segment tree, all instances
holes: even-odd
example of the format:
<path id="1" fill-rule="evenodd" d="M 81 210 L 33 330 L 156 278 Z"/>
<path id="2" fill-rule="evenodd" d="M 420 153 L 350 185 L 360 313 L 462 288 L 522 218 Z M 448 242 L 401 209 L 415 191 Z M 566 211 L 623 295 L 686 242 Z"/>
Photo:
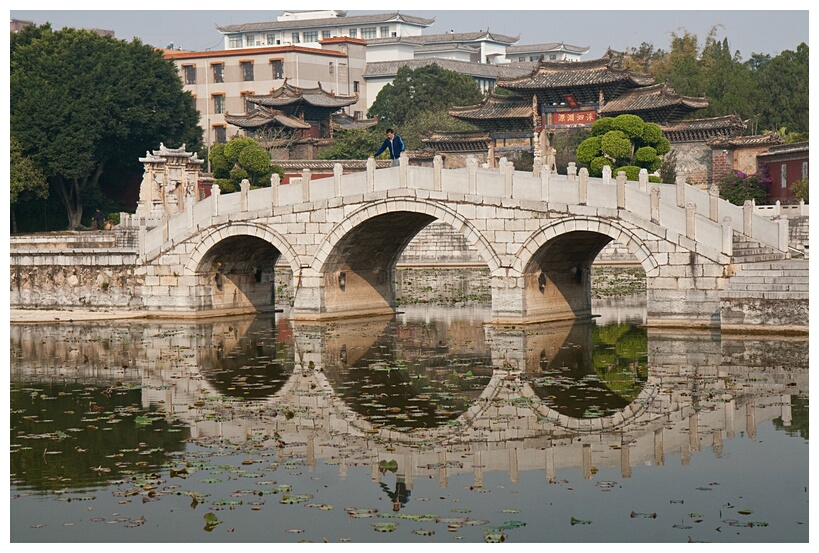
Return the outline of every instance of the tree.
<path id="1" fill-rule="evenodd" d="M 211 147 L 209 158 L 213 175 L 220 187 L 226 187 L 223 191 L 228 192 L 237 190 L 242 180 L 247 179 L 253 187 L 270 187 L 270 178 L 275 169 L 271 162 L 270 154 L 252 138 L 239 136 L 233 138 L 225 144 L 217 144 Z M 283 170 L 279 167 L 277 172 L 283 177 Z"/>
<path id="2" fill-rule="evenodd" d="M 48 182 L 44 173 L 31 159 L 23 155 L 22 146 L 15 136 L 11 136 L 10 141 L 10 194 L 11 212 L 12 232 L 17 232 L 16 207 L 19 202 L 30 200 L 45 199 L 49 194 Z"/>
<path id="3" fill-rule="evenodd" d="M 334 160 L 365 159 L 372 155 L 378 148 L 383 140 L 383 135 L 378 135 L 371 129 L 350 129 L 352 130 L 336 131 L 333 142 L 330 146 L 320 152 L 318 156 L 321 159 Z"/>
<path id="4" fill-rule="evenodd" d="M 596 121 L 592 127 L 592 136 L 579 144 L 576 153 L 578 162 L 588 167 L 590 176 L 602 176 L 603 166 L 611 166 L 613 174 L 620 170 L 625 172 L 629 180 L 638 180 L 639 171 L 644 168 L 650 173 L 657 171 L 661 167 L 663 155 L 670 151 L 670 143 L 662 134 L 661 128 L 655 123 L 645 123 L 638 115 L 625 114 L 612 118 L 602 118 Z"/>
<path id="5" fill-rule="evenodd" d="M 764 129 L 777 129 L 784 127 L 793 132 L 809 132 L 809 47 L 802 42 L 794 51 L 785 50 L 762 66 L 758 73 L 758 94 L 756 100 L 757 113 L 761 114 L 760 126 Z"/>
<path id="6" fill-rule="evenodd" d="M 407 66 L 400 67 L 393 82 L 383 87 L 378 94 L 369 111 L 369 116 L 379 118 L 380 127 L 394 127 L 403 138 L 400 128 L 404 123 L 425 111 L 444 111 L 454 106 L 474 105 L 482 99 L 482 93 L 477 83 L 472 77 L 444 69 L 435 63 L 412 70 Z"/>
<path id="7" fill-rule="evenodd" d="M 10 37 L 10 128 L 22 146 L 23 155 L 30 158 L 44 173 L 52 189 L 61 200 L 67 212 L 69 228 L 80 228 L 85 196 L 99 187 L 101 175 L 112 167 L 139 166 L 138 157 L 163 142 L 173 148 L 186 144 L 193 151 L 201 144 L 202 132 L 190 93 L 185 92 L 173 62 L 164 59 L 160 51 L 137 40 L 126 42 L 87 31 L 67 28 L 56 32 L 46 25 L 29 27 Z"/>

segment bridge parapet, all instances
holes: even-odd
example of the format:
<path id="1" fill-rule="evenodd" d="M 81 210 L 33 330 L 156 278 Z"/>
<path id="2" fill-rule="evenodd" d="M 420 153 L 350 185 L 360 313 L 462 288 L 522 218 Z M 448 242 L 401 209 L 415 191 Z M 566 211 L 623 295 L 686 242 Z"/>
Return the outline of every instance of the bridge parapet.
<path id="1" fill-rule="evenodd" d="M 589 177 L 583 168 L 579 174 L 560 175 L 538 166 L 534 172 L 515 171 L 510 163 L 502 163 L 499 168 L 479 168 L 476 163 L 457 169 L 443 169 L 441 163 L 434 163 L 432 167 L 411 167 L 403 160 L 399 167 L 376 169 L 373 161 L 364 172 L 342 174 L 341 164 L 335 164 L 333 178 L 312 179 L 309 170 L 304 169 L 302 178 L 291 183 L 230 194 L 215 194 L 194 204 L 188 203 L 182 213 L 167 218 L 155 228 L 146 233 L 141 251 L 147 253 L 156 251 L 169 241 L 177 242 L 191 231 L 208 226 L 213 218 L 238 214 L 285 213 L 287 205 L 298 211 L 314 209 L 317 202 L 358 202 L 370 192 L 388 191 L 388 195 L 405 195 L 404 191 L 414 190 L 416 197 L 456 201 L 481 205 L 514 200 L 540 203 L 539 211 L 568 211 L 579 206 L 612 210 L 612 215 L 628 212 L 715 251 L 730 255 L 730 250 L 724 242 L 724 226 L 780 251 L 787 251 L 787 220 L 774 221 L 756 214 L 754 210 L 731 204 L 680 180 L 676 184 L 650 183 L 644 170 L 639 181 L 625 181 L 621 176 L 613 187 L 609 174 L 601 178 Z"/>

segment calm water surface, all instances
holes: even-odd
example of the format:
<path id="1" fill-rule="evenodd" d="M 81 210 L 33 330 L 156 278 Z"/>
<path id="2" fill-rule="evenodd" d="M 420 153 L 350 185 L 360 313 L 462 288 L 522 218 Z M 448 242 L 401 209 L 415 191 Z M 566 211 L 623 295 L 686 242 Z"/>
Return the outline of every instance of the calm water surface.
<path id="1" fill-rule="evenodd" d="M 12 542 L 583 542 L 808 542 L 808 339 L 747 337 L 703 331 L 661 331 L 641 327 L 645 310 L 633 302 L 599 301 L 594 321 L 517 327 L 485 325 L 489 311 L 478 308 L 409 308 L 394 318 L 326 324 L 291 324 L 282 315 L 223 319 L 210 322 L 124 322 L 11 325 L 10 537 Z"/>

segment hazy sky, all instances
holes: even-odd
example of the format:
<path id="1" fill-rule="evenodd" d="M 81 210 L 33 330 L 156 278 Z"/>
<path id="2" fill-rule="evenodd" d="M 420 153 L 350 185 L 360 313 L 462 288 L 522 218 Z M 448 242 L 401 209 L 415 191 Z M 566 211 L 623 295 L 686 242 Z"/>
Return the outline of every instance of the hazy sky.
<path id="1" fill-rule="evenodd" d="M 696 34 L 702 46 L 711 28 L 717 27 L 717 39 L 727 38 L 732 51 L 740 51 L 743 59 L 748 59 L 752 53 L 778 54 L 783 50 L 794 50 L 802 42 L 809 44 L 809 13 L 806 2 L 776 2 L 783 10 L 771 11 L 749 10 L 707 10 L 703 9 L 650 11 L 637 9 L 619 11 L 533 10 L 535 6 L 544 7 L 544 2 L 510 2 L 514 9 L 500 10 L 459 10 L 467 1 L 366 2 L 358 0 L 333 6 L 308 0 L 281 4 L 274 10 L 240 10 L 206 9 L 212 7 L 223 8 L 228 2 L 123 2 L 121 10 L 112 10 L 112 2 L 79 2 L 73 11 L 63 10 L 65 2 L 27 1 L 12 0 L 12 5 L 25 6 L 24 10 L 10 9 L 11 18 L 33 21 L 38 24 L 51 22 L 53 28 L 74 27 L 114 30 L 117 38 L 127 40 L 138 37 L 145 43 L 162 48 L 172 43 L 178 48 L 195 51 L 223 49 L 224 41 L 216 26 L 241 23 L 273 21 L 286 9 L 346 9 L 350 15 L 399 11 L 406 14 L 435 19 L 435 23 L 424 33 L 468 32 L 488 29 L 497 33 L 520 37 L 520 44 L 559 42 L 591 48 L 585 59 L 599 58 L 609 47 L 615 50 L 637 47 L 645 41 L 668 51 L 672 33 L 681 34 L 685 31 Z M 695 7 L 710 6 L 713 2 L 688 1 L 687 5 Z M 610 2 L 586 1 L 582 5 L 612 6 Z M 485 6 L 506 4 L 492 0 L 479 3 Z M 629 3 L 636 8 L 644 2 Z M 169 6 L 176 10 L 158 11 Z M 656 7 L 660 2 L 647 4 Z"/>

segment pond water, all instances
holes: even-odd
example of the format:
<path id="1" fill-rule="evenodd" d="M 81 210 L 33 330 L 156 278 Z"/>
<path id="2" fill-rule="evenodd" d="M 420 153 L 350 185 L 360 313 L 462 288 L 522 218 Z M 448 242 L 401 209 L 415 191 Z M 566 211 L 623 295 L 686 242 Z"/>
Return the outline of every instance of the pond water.
<path id="1" fill-rule="evenodd" d="M 292 324 L 283 314 L 193 322 L 115 321 L 89 323 L 11 325 L 10 532 L 11 542 L 430 542 L 808 542 L 808 338 L 741 336 L 708 331 L 646 329 L 640 301 L 597 301 L 593 321 L 516 327 L 487 325 L 488 310 L 480 308 L 405 307 L 396 317 L 320 324 Z"/>

